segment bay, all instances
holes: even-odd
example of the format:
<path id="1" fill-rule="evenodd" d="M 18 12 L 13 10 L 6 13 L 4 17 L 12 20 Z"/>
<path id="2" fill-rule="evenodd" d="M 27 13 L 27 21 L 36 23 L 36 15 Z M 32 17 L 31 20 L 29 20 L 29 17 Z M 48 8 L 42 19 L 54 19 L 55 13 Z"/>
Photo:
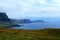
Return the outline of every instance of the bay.
<path id="1" fill-rule="evenodd" d="M 46 28 L 60 28 L 60 22 L 36 22 L 34 23 L 23 24 L 19 24 L 24 26 L 17 27 L 13 27 L 13 28 L 20 29 L 32 30 L 34 30 Z"/>

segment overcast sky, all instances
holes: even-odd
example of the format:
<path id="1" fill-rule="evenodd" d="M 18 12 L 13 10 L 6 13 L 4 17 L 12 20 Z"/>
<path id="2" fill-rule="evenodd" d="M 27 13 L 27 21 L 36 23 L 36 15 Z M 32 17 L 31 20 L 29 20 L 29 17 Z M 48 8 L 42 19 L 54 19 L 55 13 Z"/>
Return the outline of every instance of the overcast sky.
<path id="1" fill-rule="evenodd" d="M 60 17 L 60 0 L 0 0 L 0 9 L 1 7 L 0 11 L 2 11 L 6 12 L 9 17 L 12 18 L 23 18 L 36 17 Z"/>

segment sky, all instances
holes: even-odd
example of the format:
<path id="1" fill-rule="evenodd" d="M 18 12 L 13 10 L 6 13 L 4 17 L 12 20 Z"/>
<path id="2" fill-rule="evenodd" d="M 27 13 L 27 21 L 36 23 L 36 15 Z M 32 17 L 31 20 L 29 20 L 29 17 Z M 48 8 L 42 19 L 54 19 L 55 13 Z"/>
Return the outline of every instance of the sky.
<path id="1" fill-rule="evenodd" d="M 34 18 L 37 17 L 35 18 L 46 17 L 55 17 L 53 18 L 58 17 L 60 17 L 60 0 L 0 0 L 0 12 L 6 12 L 10 19 L 11 18 Z"/>

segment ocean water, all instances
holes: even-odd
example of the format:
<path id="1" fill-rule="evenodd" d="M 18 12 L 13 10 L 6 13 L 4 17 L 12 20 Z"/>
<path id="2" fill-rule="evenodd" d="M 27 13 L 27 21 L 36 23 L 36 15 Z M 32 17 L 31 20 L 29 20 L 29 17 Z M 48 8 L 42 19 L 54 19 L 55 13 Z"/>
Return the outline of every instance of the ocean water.
<path id="1" fill-rule="evenodd" d="M 13 28 L 21 29 L 32 30 L 40 29 L 47 28 L 60 28 L 60 22 L 37 22 L 33 23 L 25 24 L 21 24 L 19 25 L 24 25 L 19 27 L 15 27 Z"/>

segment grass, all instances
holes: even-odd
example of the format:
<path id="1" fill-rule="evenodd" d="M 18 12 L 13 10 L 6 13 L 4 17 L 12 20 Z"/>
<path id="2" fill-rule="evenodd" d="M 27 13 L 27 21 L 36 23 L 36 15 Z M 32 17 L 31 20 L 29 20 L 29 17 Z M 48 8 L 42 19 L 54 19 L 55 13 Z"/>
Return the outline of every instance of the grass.
<path id="1" fill-rule="evenodd" d="M 60 29 L 47 29 L 35 30 L 27 30 L 17 29 L 5 28 L 0 28 L 0 40 L 60 40 Z"/>
<path id="2" fill-rule="evenodd" d="M 18 25 L 18 24 L 10 22 L 0 22 L 0 28 L 4 28 L 16 25 Z"/>

